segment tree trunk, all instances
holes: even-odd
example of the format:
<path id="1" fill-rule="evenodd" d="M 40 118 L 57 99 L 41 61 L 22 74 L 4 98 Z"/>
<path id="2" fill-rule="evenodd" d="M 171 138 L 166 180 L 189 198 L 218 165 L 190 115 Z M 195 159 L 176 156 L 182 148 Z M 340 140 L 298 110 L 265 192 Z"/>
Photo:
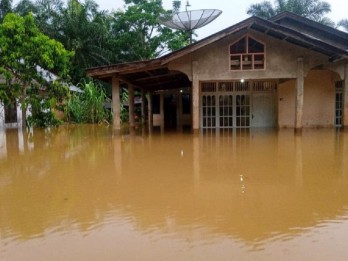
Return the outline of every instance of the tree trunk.
<path id="1" fill-rule="evenodd" d="M 22 96 L 20 100 L 22 113 L 22 129 L 25 130 L 26 130 L 26 115 L 27 117 L 26 112 L 26 107 L 25 103 L 26 91 L 26 87 L 24 87 L 22 92 Z"/>

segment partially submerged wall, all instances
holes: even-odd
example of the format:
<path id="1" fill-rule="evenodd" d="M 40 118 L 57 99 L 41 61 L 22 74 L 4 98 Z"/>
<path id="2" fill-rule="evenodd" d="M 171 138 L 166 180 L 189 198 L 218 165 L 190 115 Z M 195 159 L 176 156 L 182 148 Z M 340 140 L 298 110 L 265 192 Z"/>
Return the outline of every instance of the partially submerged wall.
<path id="1" fill-rule="evenodd" d="M 305 78 L 304 85 L 304 99 L 303 122 L 304 127 L 334 127 L 335 111 L 335 73 L 327 70 L 311 70 Z M 278 85 L 278 124 L 280 128 L 294 127 L 295 107 L 295 88 L 296 80 L 290 80 Z"/>
<path id="2" fill-rule="evenodd" d="M 251 30 L 247 34 L 265 45 L 265 54 L 266 64 L 265 69 L 260 70 L 230 71 L 230 65 L 229 46 L 247 33 L 243 32 L 229 36 L 216 42 L 206 46 L 195 52 L 170 62 L 169 68 L 173 70 L 183 71 L 192 81 L 192 64 L 195 63 L 195 76 L 198 81 L 227 80 L 238 80 L 243 79 L 247 80 L 264 79 L 273 79 L 279 81 L 278 93 L 278 110 L 278 126 L 282 128 L 285 127 L 294 127 L 295 117 L 295 95 L 297 71 L 297 60 L 300 56 L 304 61 L 304 88 L 303 127 L 330 127 L 334 126 L 335 113 L 335 81 L 343 78 L 343 74 L 344 62 L 339 62 L 335 63 L 329 62 L 329 57 L 308 49 L 291 44 Z M 200 88 L 197 85 L 192 88 Z"/>

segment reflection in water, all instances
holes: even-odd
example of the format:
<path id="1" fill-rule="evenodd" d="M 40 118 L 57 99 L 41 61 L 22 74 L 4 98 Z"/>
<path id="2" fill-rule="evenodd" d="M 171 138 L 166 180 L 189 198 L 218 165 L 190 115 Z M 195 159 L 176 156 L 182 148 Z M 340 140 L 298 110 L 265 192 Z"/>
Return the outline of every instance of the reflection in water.
<path id="1" fill-rule="evenodd" d="M 304 131 L 302 136 L 295 136 L 291 130 L 273 131 L 254 131 L 215 132 L 196 135 L 181 133 L 114 135 L 108 127 L 85 126 L 61 127 L 47 131 L 34 130 L 30 135 L 11 129 L 0 133 L 0 141 L 4 140 L 0 155 L 0 260 L 240 260 L 299 260 L 305 257 L 316 260 L 345 260 L 348 255 L 345 238 L 348 231 L 348 158 L 348 133 L 325 130 Z"/>

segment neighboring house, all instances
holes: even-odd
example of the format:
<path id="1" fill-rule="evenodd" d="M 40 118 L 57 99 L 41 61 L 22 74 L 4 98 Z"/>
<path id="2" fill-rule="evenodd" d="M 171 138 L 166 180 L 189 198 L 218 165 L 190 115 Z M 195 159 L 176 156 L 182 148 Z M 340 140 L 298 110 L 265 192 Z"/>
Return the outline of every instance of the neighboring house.
<path id="1" fill-rule="evenodd" d="M 0 100 L 0 129 L 5 128 L 18 128 L 22 127 L 22 110 L 19 102 L 17 101 L 5 106 Z M 38 73 L 42 74 L 44 78 L 47 82 L 51 82 L 57 80 L 58 78 L 56 75 L 41 68 L 42 67 L 37 67 L 37 69 Z M 82 92 L 82 90 L 77 87 L 73 85 L 69 85 L 69 90 L 73 92 Z M 27 117 L 31 116 L 31 109 L 30 104 L 27 109 L 27 114 L 26 112 Z M 0 79 L 0 83 L 4 83 L 4 80 Z"/>
<path id="2" fill-rule="evenodd" d="M 22 125 L 22 111 L 19 102 L 12 103 L 8 105 L 4 106 L 4 104 L 0 102 L 0 129 L 5 128 L 20 128 Z M 30 107 L 28 107 L 27 112 L 27 116 L 31 115 Z"/>
<path id="3" fill-rule="evenodd" d="M 189 123 L 194 131 L 209 129 L 231 129 L 256 127 L 289 128 L 300 129 L 304 127 L 335 127 L 348 126 L 348 34 L 289 12 L 284 12 L 268 20 L 256 17 L 252 17 L 177 51 L 168 54 L 158 59 L 99 67 L 86 70 L 89 76 L 112 83 L 113 89 L 114 127 L 119 130 L 118 99 L 120 84 L 127 84 L 131 89 L 138 88 L 148 93 L 149 124 L 172 122 L 174 126 L 181 126 Z"/>

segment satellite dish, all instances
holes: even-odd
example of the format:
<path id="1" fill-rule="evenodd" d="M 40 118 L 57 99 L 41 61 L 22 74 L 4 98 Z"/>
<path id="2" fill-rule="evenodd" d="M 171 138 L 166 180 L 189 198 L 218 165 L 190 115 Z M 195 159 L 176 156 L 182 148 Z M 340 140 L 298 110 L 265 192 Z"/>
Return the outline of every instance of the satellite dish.
<path id="1" fill-rule="evenodd" d="M 192 31 L 196 29 L 200 28 L 208 24 L 218 17 L 223 11 L 216 9 L 201 9 L 199 10 L 188 10 L 171 14 L 164 14 L 158 17 L 159 22 L 168 27 L 173 29 L 189 31 L 190 35 L 190 43 L 192 43 Z M 189 4 L 187 3 L 186 10 Z"/>

